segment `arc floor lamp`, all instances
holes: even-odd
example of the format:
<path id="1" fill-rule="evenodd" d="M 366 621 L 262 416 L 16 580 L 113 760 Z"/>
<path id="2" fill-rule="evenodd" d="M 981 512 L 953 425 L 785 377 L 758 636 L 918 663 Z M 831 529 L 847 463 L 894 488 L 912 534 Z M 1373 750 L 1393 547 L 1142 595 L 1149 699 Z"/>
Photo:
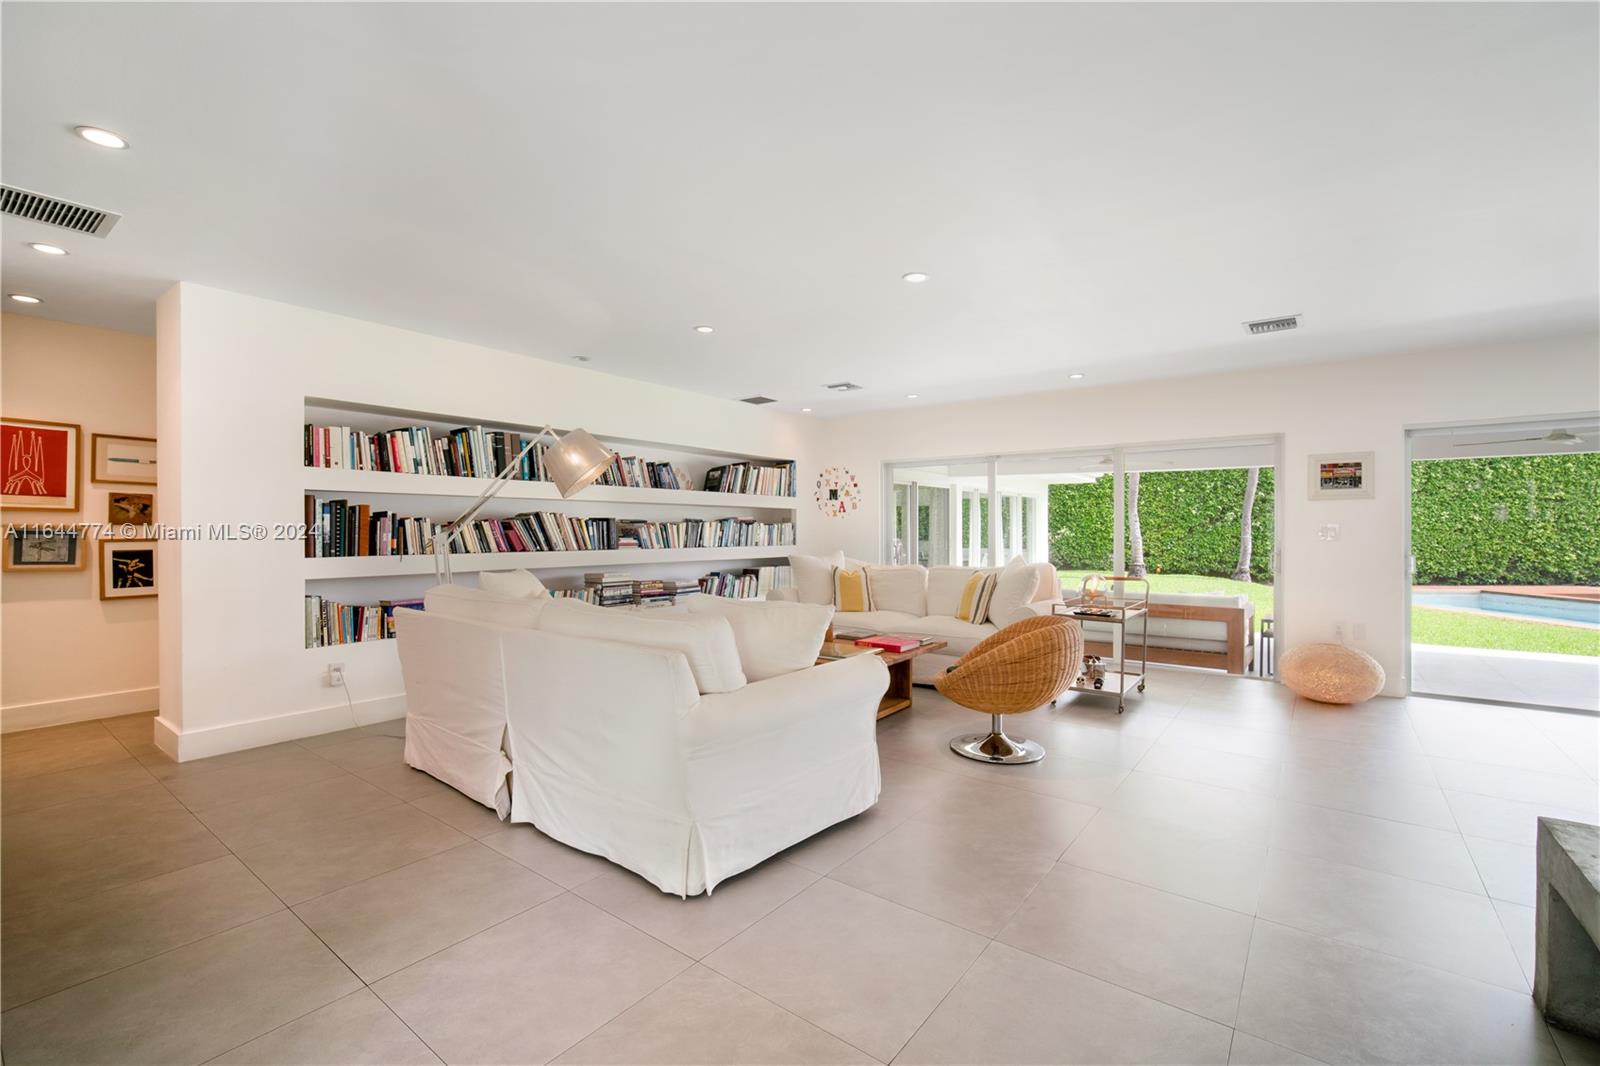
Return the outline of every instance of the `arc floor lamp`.
<path id="1" fill-rule="evenodd" d="M 439 529 L 433 539 L 436 578 L 443 584 L 453 584 L 450 544 L 452 540 L 474 520 L 483 507 L 504 489 L 527 454 L 546 438 L 553 442 L 545 458 L 546 471 L 563 499 L 571 497 L 598 479 L 612 462 L 615 454 L 585 430 L 577 428 L 559 436 L 547 425 L 539 435 L 529 441 L 462 514 Z"/>

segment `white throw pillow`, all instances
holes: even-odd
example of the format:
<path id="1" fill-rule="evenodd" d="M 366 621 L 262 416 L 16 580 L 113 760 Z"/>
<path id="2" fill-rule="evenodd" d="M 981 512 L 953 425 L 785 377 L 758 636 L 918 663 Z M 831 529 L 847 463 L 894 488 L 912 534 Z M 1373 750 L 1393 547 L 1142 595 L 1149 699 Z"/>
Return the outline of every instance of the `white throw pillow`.
<path id="1" fill-rule="evenodd" d="M 427 613 L 437 616 L 511 628 L 531 629 L 536 628 L 537 619 L 549 600 L 497 596 L 479 589 L 453 585 L 440 585 L 427 590 L 424 595 L 424 609 Z"/>
<path id="2" fill-rule="evenodd" d="M 1052 564 L 1048 563 L 1031 564 L 1033 568 L 1039 575 L 1037 587 L 1032 600 L 1033 603 L 1058 601 L 1062 599 L 1062 595 L 1060 575 Z"/>
<path id="3" fill-rule="evenodd" d="M 681 615 L 670 618 L 654 618 L 633 613 L 606 609 L 571 600 L 550 600 L 539 616 L 537 628 L 543 631 L 682 652 L 685 656 L 701 694 L 734 691 L 746 684 L 732 628 L 726 619 L 715 615 Z"/>
<path id="4" fill-rule="evenodd" d="M 762 601 L 744 601 L 712 596 L 697 596 L 689 600 L 691 615 L 710 615 L 723 617 L 731 626 L 745 678 L 752 683 L 813 666 L 833 613 L 824 605 Z"/>
<path id="5" fill-rule="evenodd" d="M 530 598 L 549 597 L 548 589 L 539 578 L 526 569 L 500 572 L 485 571 L 479 574 L 479 585 L 481 589 L 494 595 L 510 598 L 523 597 Z"/>
<path id="6" fill-rule="evenodd" d="M 920 618 L 927 614 L 927 592 L 928 570 L 920 565 L 906 565 L 891 567 L 868 566 L 867 573 L 873 608 L 880 611 L 889 611 L 910 614 Z"/>
<path id="7" fill-rule="evenodd" d="M 1020 558 L 1015 559 L 1001 571 L 988 607 L 987 620 L 1002 627 L 1020 619 L 1022 610 L 1032 602 L 1039 585 L 1040 575 L 1037 569 L 1024 563 Z"/>
<path id="8" fill-rule="evenodd" d="M 926 605 L 926 615 L 933 616 L 955 617 L 959 608 L 962 593 L 969 578 L 980 571 L 976 568 L 948 566 L 934 566 L 928 572 Z"/>
<path id="9" fill-rule="evenodd" d="M 809 604 L 832 605 L 834 601 L 834 569 L 846 565 L 842 551 L 836 551 L 830 555 L 822 556 L 790 555 L 789 559 L 799 602 Z"/>

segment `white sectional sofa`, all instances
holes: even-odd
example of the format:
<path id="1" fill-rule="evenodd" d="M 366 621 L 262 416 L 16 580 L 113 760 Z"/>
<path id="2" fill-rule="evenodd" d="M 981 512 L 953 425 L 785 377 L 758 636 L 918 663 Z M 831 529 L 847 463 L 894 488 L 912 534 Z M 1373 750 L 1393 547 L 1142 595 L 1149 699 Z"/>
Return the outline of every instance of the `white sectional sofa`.
<path id="1" fill-rule="evenodd" d="M 406 761 L 515 821 L 530 823 L 557 840 L 624 865 L 669 893 L 686 896 L 711 891 L 720 881 L 874 805 L 880 790 L 874 717 L 889 676 L 875 655 L 814 665 L 829 613 L 790 605 L 713 602 L 637 615 L 571 601 L 495 596 L 477 589 L 443 585 L 426 593 L 424 612 L 397 611 L 399 650 L 407 697 Z"/>
<path id="2" fill-rule="evenodd" d="M 995 603 L 986 622 L 974 624 L 957 618 L 962 591 L 971 576 L 981 572 L 978 568 L 905 566 L 885 567 L 862 564 L 839 557 L 820 560 L 857 569 L 865 565 L 875 610 L 867 612 L 834 611 L 834 629 L 903 634 L 947 641 L 947 648 L 918 656 L 911 662 L 913 682 L 928 683 L 978 643 L 1012 622 L 1048 612 L 1062 598 L 1056 570 L 1047 564 L 1013 563 L 1037 574 L 1037 580 L 1024 602 Z M 797 579 L 796 587 L 769 592 L 769 599 L 832 605 L 832 591 L 816 581 L 807 581 L 805 571 L 818 561 L 791 556 Z"/>

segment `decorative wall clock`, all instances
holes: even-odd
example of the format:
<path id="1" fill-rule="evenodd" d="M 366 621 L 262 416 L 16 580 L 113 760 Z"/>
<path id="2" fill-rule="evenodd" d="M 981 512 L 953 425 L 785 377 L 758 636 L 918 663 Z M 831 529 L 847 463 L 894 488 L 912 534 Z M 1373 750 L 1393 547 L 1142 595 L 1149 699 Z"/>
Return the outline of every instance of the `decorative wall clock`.
<path id="1" fill-rule="evenodd" d="M 831 517 L 841 517 L 860 506 L 861 489 L 857 477 L 844 467 L 830 466 L 823 469 L 817 480 L 814 498 L 819 510 Z"/>

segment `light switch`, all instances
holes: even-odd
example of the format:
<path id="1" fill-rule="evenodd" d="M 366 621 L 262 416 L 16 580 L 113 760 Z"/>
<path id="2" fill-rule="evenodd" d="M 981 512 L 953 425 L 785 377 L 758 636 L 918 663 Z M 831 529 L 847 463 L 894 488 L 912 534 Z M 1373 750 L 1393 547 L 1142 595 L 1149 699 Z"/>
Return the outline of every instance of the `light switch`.
<path id="1" fill-rule="evenodd" d="M 1334 523 L 1320 525 L 1318 532 L 1319 539 L 1325 541 L 1335 541 L 1339 539 L 1340 526 Z"/>

